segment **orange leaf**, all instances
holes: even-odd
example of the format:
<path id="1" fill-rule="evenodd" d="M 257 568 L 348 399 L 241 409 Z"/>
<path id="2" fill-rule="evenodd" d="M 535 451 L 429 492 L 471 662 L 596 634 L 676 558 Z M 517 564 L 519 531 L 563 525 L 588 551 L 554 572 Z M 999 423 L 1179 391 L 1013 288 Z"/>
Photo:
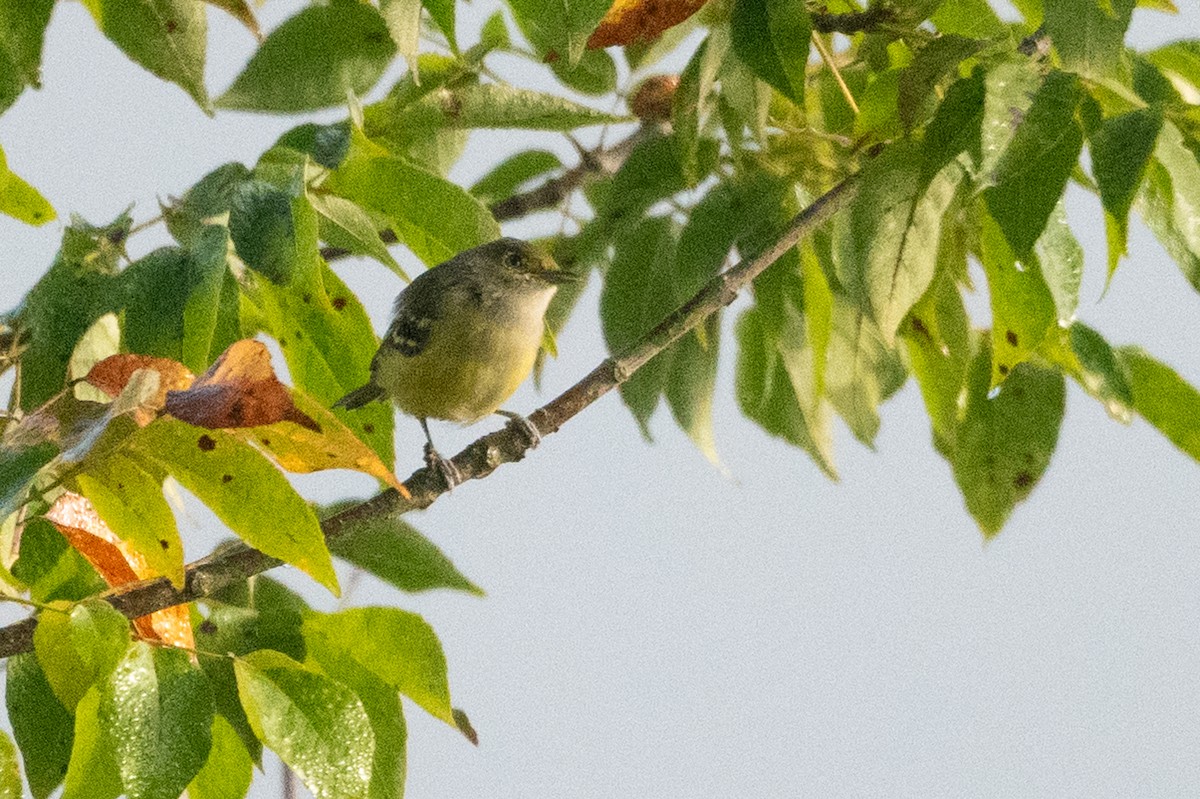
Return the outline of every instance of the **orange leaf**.
<path id="1" fill-rule="evenodd" d="M 186 388 L 192 384 L 194 376 L 184 365 L 172 359 L 132 354 L 117 354 L 108 357 L 95 364 L 85 377 L 86 382 L 114 398 L 120 394 L 136 370 L 146 368 L 153 369 L 160 374 L 160 390 L 165 398 L 166 391 Z"/>
<path id="2" fill-rule="evenodd" d="M 45 516 L 67 540 L 93 567 L 110 586 L 116 588 L 139 580 L 161 576 L 152 572 L 141 555 L 131 550 L 117 537 L 100 517 L 89 500 L 78 494 L 67 492 L 57 499 Z M 191 649 L 195 648 L 187 604 L 170 607 L 133 620 L 138 633 L 144 638 L 158 640 L 169 645 Z"/>
<path id="3" fill-rule="evenodd" d="M 586 46 L 590 49 L 598 49 L 615 45 L 625 45 L 653 39 L 666 30 L 682 22 L 695 13 L 705 4 L 706 0 L 616 0 L 589 38 Z"/>
<path id="4" fill-rule="evenodd" d="M 317 419 L 317 430 L 305 427 L 262 427 L 245 431 L 241 434 L 247 441 L 259 447 L 282 468 L 290 472 L 305 473 L 338 468 L 356 470 L 373 476 L 385 482 L 407 498 L 412 497 L 390 468 L 339 419 L 331 411 L 300 392 L 295 392 L 293 399 L 301 409 L 299 412 Z"/>
<path id="5" fill-rule="evenodd" d="M 296 408 L 290 390 L 279 381 L 272 369 L 268 350 L 262 343 L 252 339 L 243 339 L 231 344 L 207 372 L 198 378 L 185 390 L 167 392 L 166 411 L 177 418 L 195 425 L 212 429 L 254 427 L 282 421 L 290 421 L 319 433 L 321 429 L 313 419 Z"/>

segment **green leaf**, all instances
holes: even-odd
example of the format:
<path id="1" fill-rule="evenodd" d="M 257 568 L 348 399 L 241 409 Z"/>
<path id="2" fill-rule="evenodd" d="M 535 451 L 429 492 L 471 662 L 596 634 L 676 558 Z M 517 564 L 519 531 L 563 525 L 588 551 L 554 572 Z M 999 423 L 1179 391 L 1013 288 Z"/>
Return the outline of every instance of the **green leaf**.
<path id="1" fill-rule="evenodd" d="M 1100 192 L 1101 202 L 1104 209 L 1108 244 L 1108 272 L 1110 281 L 1120 258 L 1126 252 L 1129 210 L 1137 194 L 1155 147 L 1155 143 L 1163 122 L 1161 111 L 1153 108 L 1144 108 L 1104 120 L 1088 139 L 1092 163 L 1092 172 Z"/>
<path id="2" fill-rule="evenodd" d="M 0 732 L 0 799 L 22 799 L 23 793 L 18 758 L 18 753 L 12 740 L 7 733 Z"/>
<path id="3" fill-rule="evenodd" d="M 1045 3 L 1045 27 L 1066 69 L 1093 79 L 1127 79 L 1128 67 L 1124 59 L 1124 38 L 1135 0 L 1053 0 Z"/>
<path id="4" fill-rule="evenodd" d="M 377 227 L 368 214 L 359 205 L 338 196 L 314 193 L 308 196 L 315 211 L 339 231 L 338 241 L 351 245 L 345 248 L 359 254 L 369 255 L 382 263 L 407 282 L 411 279 L 390 253 L 381 238 Z"/>
<path id="5" fill-rule="evenodd" d="M 396 689 L 389 686 L 352 658 L 344 648 L 326 645 L 323 637 L 318 636 L 310 649 L 312 659 L 324 672 L 355 692 L 358 696 L 368 717 L 375 741 L 368 793 L 370 799 L 403 799 L 406 771 L 406 747 L 407 731 L 399 695 Z"/>
<path id="6" fill-rule="evenodd" d="M 357 298 L 320 258 L 317 251 L 317 214 L 305 197 L 297 197 L 292 206 L 296 227 L 297 259 L 291 284 L 283 287 L 267 281 L 259 281 L 252 296 L 259 309 L 262 328 L 277 340 L 285 356 L 294 385 L 326 406 L 368 381 L 370 362 L 379 344 L 364 308 Z M 338 415 L 390 468 L 394 459 L 393 412 L 388 405 L 380 403 L 352 412 L 337 410 Z"/>
<path id="7" fill-rule="evenodd" d="M 47 603 L 59 599 L 78 600 L 104 591 L 109 587 L 84 558 L 70 546 L 56 528 L 43 518 L 34 518 L 26 521 L 20 544 L 20 555 L 11 568 L 14 576 L 29 587 L 31 597 L 36 601 Z"/>
<path id="8" fill-rule="evenodd" d="M 954 34 L 979 39 L 990 39 L 1007 36 L 1008 30 L 1002 21 L 996 14 L 986 0 L 951 0 L 947 2 L 942 2 L 929 18 L 938 31 L 943 34 Z"/>
<path id="9" fill-rule="evenodd" d="M 988 208 L 1017 256 L 1026 257 L 1045 227 L 1047 219 L 1062 196 L 1069 176 L 1076 167 L 1082 146 L 1083 136 L 1075 117 L 1075 110 L 1082 96 L 1078 81 L 1070 74 L 1054 72 L 1047 77 L 997 167 L 994 185 L 983 192 Z"/>
<path id="10" fill-rule="evenodd" d="M 307 154 L 315 163 L 329 169 L 336 169 L 349 153 L 351 134 L 350 122 L 344 121 L 325 125 L 306 123 L 298 126 L 285 133 L 276 141 L 276 145 Z"/>
<path id="11" fill-rule="evenodd" d="M 564 58 L 571 64 L 577 63 L 583 55 L 587 40 L 610 6 L 609 0 L 581 0 L 569 3 L 558 0 L 508 0 L 508 4 L 520 29 L 542 60 L 547 61 Z"/>
<path id="12" fill-rule="evenodd" d="M 24 761 L 26 778 L 34 799 L 46 799 L 63 780 L 66 775 L 74 738 L 74 724 L 71 714 L 56 698 L 35 654 L 30 652 L 11 657 L 7 662 L 6 702 L 9 721 Z"/>
<path id="13" fill-rule="evenodd" d="M 332 7 L 310 6 L 289 19 L 271 33 L 233 84 L 216 102 L 219 107 L 280 113 L 294 113 L 344 104 L 350 92 L 359 97 L 367 94 L 380 78 L 397 51 L 384 20 L 374 7 L 359 3 L 344 3 Z"/>
<path id="14" fill-rule="evenodd" d="M 149 472 L 136 460 L 118 452 L 89 465 L 86 470 L 75 477 L 80 492 L 91 501 L 97 512 L 117 537 L 145 559 L 146 565 L 154 574 L 165 576 L 179 589 L 184 586 L 184 552 L 173 512 L 163 496 L 162 473 Z"/>
<path id="15" fill-rule="evenodd" d="M 899 143 L 890 148 L 867 168 L 859 193 L 848 215 L 840 216 L 836 224 L 838 280 L 851 291 L 865 297 L 885 342 L 890 346 L 901 322 L 912 306 L 926 291 L 934 275 L 943 218 L 965 175 L 956 163 L 947 164 L 928 184 L 922 183 L 920 154 L 915 146 Z"/>
<path id="16" fill-rule="evenodd" d="M 251 177 L 250 170 L 241 163 L 231 162 L 217 167 L 184 193 L 182 198 L 170 202 L 162 207 L 165 223 L 172 236 L 184 246 L 192 246 L 200 235 L 211 225 L 224 223 L 230 210 L 233 195 L 236 188 Z"/>
<path id="17" fill-rule="evenodd" d="M 218 715 L 213 718 L 211 733 L 211 746 L 207 761 L 186 789 L 189 799 L 241 799 L 246 796 L 253 777 L 253 762 L 245 747 L 232 727 L 224 717 Z"/>
<path id="18" fill-rule="evenodd" d="M 30 225 L 39 226 L 56 218 L 56 213 L 51 205 L 35 188 L 9 169 L 3 149 L 0 147 L 0 213 L 6 214 Z"/>
<path id="19" fill-rule="evenodd" d="M 1047 226 L 1035 245 L 1034 252 L 1041 269 L 1042 275 L 1053 299 L 1058 321 L 1069 323 L 1074 317 L 1078 304 L 1084 261 L 1083 249 L 1069 227 L 1064 203 L 1061 199 L 1047 221 Z"/>
<path id="20" fill-rule="evenodd" d="M 394 110 L 395 118 L 389 122 L 386 113 L 389 106 L 387 101 L 377 107 L 379 111 L 367 117 L 367 129 L 378 136 L 380 126 L 395 127 L 478 129 L 513 129 L 565 131 L 593 125 L 618 123 L 628 119 L 582 105 L 558 96 L 498 83 L 442 85 L 416 101 Z"/>
<path id="21" fill-rule="evenodd" d="M 910 367 L 919 386 L 930 420 L 935 442 L 941 447 L 953 447 L 959 420 L 959 402 L 967 377 L 967 369 L 972 356 L 970 323 L 961 296 L 948 268 L 942 267 L 925 295 L 914 307 L 902 331 Z M 951 257 L 949 251 L 943 248 L 943 258 Z"/>
<path id="22" fill-rule="evenodd" d="M 911 131 L 925 120 L 933 110 L 934 100 L 939 84 L 947 77 L 956 76 L 962 61 L 978 52 L 983 43 L 973 39 L 951 34 L 946 34 L 932 40 L 916 52 L 910 65 L 900 75 L 898 93 L 898 108 L 900 119 L 906 131 Z"/>
<path id="23" fill-rule="evenodd" d="M 858 95 L 859 112 L 854 120 L 853 132 L 856 136 L 877 140 L 885 141 L 903 138 L 904 131 L 900 121 L 899 98 L 902 71 L 898 66 L 869 74 L 867 82 Z"/>
<path id="24" fill-rule="evenodd" d="M 5 518 L 19 508 L 26 501 L 29 489 L 38 473 L 59 453 L 59 449 L 54 443 L 42 442 L 28 446 L 13 447 L 6 444 L 0 446 L 0 512 Z"/>
<path id="25" fill-rule="evenodd" d="M 989 395 L 992 358 L 987 340 L 981 335 L 976 337 L 975 353 L 970 365 L 964 408 L 952 447 L 935 439 L 940 451 L 948 459 L 969 511 L 987 537 L 995 536 L 1017 504 L 1028 496 L 1048 465 L 1056 444 L 1064 410 L 1065 388 L 1062 372 L 1028 362 L 1017 365 L 997 393 Z"/>
<path id="26" fill-rule="evenodd" d="M 261 574 L 226 588 L 215 597 L 223 604 L 214 607 L 202 624 L 194 625 L 197 648 L 203 651 L 243 655 L 262 649 L 271 649 L 282 652 L 296 660 L 302 660 L 307 652 L 301 632 L 302 612 L 308 606 L 298 596 L 277 582 Z M 201 665 L 212 686 L 215 710 L 229 723 L 254 762 L 261 764 L 261 744 L 249 723 L 239 697 L 233 661 L 227 658 L 202 658 Z"/>
<path id="27" fill-rule="evenodd" d="M 1200 90 L 1200 42 L 1193 39 L 1176 41 L 1145 54 L 1146 59 L 1161 70 L 1190 84 Z"/>
<path id="28" fill-rule="evenodd" d="M 827 402 L 818 402 L 808 412 L 802 407 L 800 397 L 812 397 L 812 387 L 794 381 L 805 374 L 796 366 L 814 358 L 803 332 L 805 326 L 793 310 L 785 317 L 777 317 L 757 304 L 739 318 L 736 330 L 739 346 L 736 376 L 736 394 L 739 405 L 745 415 L 760 425 L 767 432 L 807 451 L 822 470 L 834 480 L 837 476 L 832 460 L 832 439 L 830 407 Z M 772 268 L 780 268 L 778 261 Z M 794 368 L 786 368 L 789 361 Z"/>
<path id="29" fill-rule="evenodd" d="M 122 792 L 121 777 L 117 767 L 112 738 L 101 721 L 99 713 L 101 699 L 99 686 L 94 686 L 84 694 L 77 707 L 74 724 L 74 744 L 70 754 L 70 765 L 66 772 L 63 799 L 116 799 Z"/>
<path id="30" fill-rule="evenodd" d="M 171 475 L 209 507 L 233 531 L 256 549 L 296 566 L 336 594 L 338 590 L 337 581 L 318 521 L 310 506 L 299 496 L 283 474 L 254 449 L 227 432 L 199 428 L 180 421 L 164 417 L 141 429 L 132 437 L 128 446 L 133 453 L 150 461 Z"/>
<path id="31" fill-rule="evenodd" d="M 431 541 L 397 516 L 350 523 L 329 545 L 333 553 L 404 591 L 417 592 L 439 588 L 459 590 L 482 596 L 484 592 L 460 572 L 443 552 Z"/>
<path id="32" fill-rule="evenodd" d="M 606 230 L 638 224 L 653 204 L 687 188 L 688 180 L 683 171 L 677 141 L 674 136 L 651 136 L 639 142 L 611 181 L 606 197 L 597 206 L 597 222 Z M 716 142 L 705 138 L 698 145 L 696 178 L 700 179 L 712 172 L 716 164 Z"/>
<path id="33" fill-rule="evenodd" d="M 54 0 L 0 0 L 0 113 L 7 109 L 27 85 L 40 86 L 40 70 L 45 31 L 54 6 Z"/>
<path id="34" fill-rule="evenodd" d="M 251 725 L 262 742 L 276 753 L 317 797 L 367 798 L 375 741 L 369 719 L 358 697 L 344 685 L 306 668 L 278 652 L 260 651 L 236 660 L 234 665 L 241 699 Z"/>
<path id="35" fill-rule="evenodd" d="M 127 297 L 125 321 L 122 331 L 122 346 L 125 351 L 180 360 L 193 372 L 202 372 L 230 341 L 228 333 L 217 335 L 221 317 L 237 312 L 231 307 L 233 298 L 225 297 L 227 277 L 232 278 L 227 269 L 227 234 L 224 226 L 208 226 L 197 236 L 192 249 L 162 248 L 151 253 L 129 267 L 123 275 Z M 224 319 L 224 326 L 229 327 L 229 319 Z"/>
<path id="36" fill-rule="evenodd" d="M 350 159 L 331 175 L 326 185 L 332 191 L 375 213 L 381 214 L 392 223 L 399 239 L 428 265 L 438 264 L 461 252 L 500 237 L 499 227 L 487 209 L 461 188 L 396 156 L 375 156 Z"/>
<path id="37" fill-rule="evenodd" d="M 131 645 L 109 679 L 100 685 L 99 717 L 103 728 L 111 738 L 124 792 L 131 799 L 177 799 L 207 760 L 210 751 L 213 708 L 211 693 L 205 676 L 182 649 L 153 647 L 142 640 Z"/>
<path id="38" fill-rule="evenodd" d="M 1134 399 L 1126 371 L 1118 360 L 1117 353 L 1097 331 L 1077 322 L 1062 334 L 1073 358 L 1057 358 L 1051 355 L 1052 360 L 1059 363 L 1092 396 L 1103 404 L 1107 413 L 1116 420 L 1127 424 L 1131 421 L 1134 409 Z"/>
<path id="39" fill-rule="evenodd" d="M 618 77 L 616 63 L 606 50 L 585 50 L 578 62 L 572 64 L 562 59 L 553 60 L 549 65 L 557 78 L 563 85 L 580 93 L 597 97 L 607 95 L 616 89 Z"/>
<path id="40" fill-rule="evenodd" d="M 434 22 L 442 32 L 453 52 L 458 52 L 458 46 L 456 38 L 455 3 L 451 0 L 422 0 L 422 4 L 429 13 Z"/>
<path id="41" fill-rule="evenodd" d="M 871 448 L 880 425 L 878 406 L 902 385 L 907 375 L 894 347 L 886 342 L 880 328 L 853 303 L 835 294 L 832 313 L 832 330 L 829 342 L 825 377 L 826 395 L 857 439 Z"/>
<path id="42" fill-rule="evenodd" d="M 756 76 L 803 108 L 805 74 L 810 45 L 811 21 L 803 0 L 735 0 L 730 21 L 731 42 L 734 51 Z"/>
<path id="43" fill-rule="evenodd" d="M 961 153 L 969 153 L 974 164 L 978 165 L 982 162 L 981 143 L 981 134 L 987 89 L 983 69 L 976 69 L 971 76 L 957 81 L 949 87 L 933 118 L 926 127 L 922 153 L 923 161 L 921 173 L 921 181 L 928 181 Z"/>
<path id="44" fill-rule="evenodd" d="M 1163 126 L 1137 202 L 1135 206 L 1147 225 L 1175 260 L 1193 287 L 1200 291 L 1200 231 L 1194 223 L 1200 216 L 1200 164 L 1184 144 L 1182 135 L 1172 123 L 1166 122 Z"/>
<path id="45" fill-rule="evenodd" d="M 100 679 L 107 678 L 125 652 L 130 640 L 129 620 L 105 601 L 94 599 L 71 607 L 67 602 L 54 603 L 58 611 L 42 612 L 34 636 L 34 647 L 48 683 L 63 706 L 73 712 L 86 691 Z"/>
<path id="46" fill-rule="evenodd" d="M 454 722 L 448 687 L 445 658 L 440 644 L 432 628 L 416 614 L 390 607 L 364 607 L 326 614 L 313 612 L 305 615 L 304 635 L 311 651 L 336 652 L 361 666 L 381 681 L 411 699 L 433 716 L 453 726 Z"/>
<path id="47" fill-rule="evenodd" d="M 1022 126 L 1042 82 L 1041 73 L 1035 60 L 1019 54 L 1015 54 L 989 67 L 984 78 L 985 90 L 983 115 L 980 129 L 981 145 L 976 175 L 986 182 L 994 182 L 994 173 L 1000 160 L 1004 158 L 1017 130 Z"/>
<path id="48" fill-rule="evenodd" d="M 53 264 L 26 296 L 19 311 L 20 322 L 29 329 L 29 346 L 22 355 L 21 392 L 22 409 L 29 410 L 37 407 L 65 388 L 67 366 L 76 343 L 99 317 L 108 312 L 119 309 L 123 303 L 122 283 L 116 277 L 118 261 L 132 221 L 126 212 L 109 226 L 95 227 L 76 219 L 64 232 L 62 248 Z"/>
<path id="49" fill-rule="evenodd" d="M 720 333 L 720 313 L 707 318 L 701 326 L 690 332 L 673 345 L 665 391 L 666 401 L 676 421 L 705 457 L 715 465 L 720 465 L 713 429 L 713 398 L 716 386 Z"/>
<path id="50" fill-rule="evenodd" d="M 419 71 L 417 58 L 419 47 L 422 5 L 421 0 L 381 0 L 379 10 L 399 53 L 407 61 L 410 72 L 414 79 L 418 79 Z"/>
<path id="51" fill-rule="evenodd" d="M 507 49 L 511 47 L 511 41 L 503 12 L 498 10 L 489 16 L 481 28 L 479 46 L 487 51 Z"/>
<path id="52" fill-rule="evenodd" d="M 980 257 L 988 281 L 992 312 L 992 345 L 990 349 L 994 358 L 991 387 L 1001 384 L 1018 364 L 1026 360 L 1036 349 L 1057 320 L 1055 303 L 1035 256 L 1019 260 L 1009 246 L 997 223 L 987 215 L 981 212 Z"/>
<path id="53" fill-rule="evenodd" d="M 674 265 L 677 234 L 673 221 L 663 217 L 646 218 L 618 242 L 616 254 L 605 278 L 600 300 L 600 318 L 605 340 L 610 352 L 619 356 L 633 346 L 675 307 Z M 646 437 L 650 437 L 648 423 L 656 408 L 669 376 L 674 348 L 655 356 L 620 386 L 620 393 Z"/>
<path id="54" fill-rule="evenodd" d="M 249 180 L 239 184 L 232 194 L 229 221 L 229 232 L 239 257 L 249 266 L 279 285 L 286 285 L 293 279 L 297 252 L 297 246 L 291 194 L 261 180 Z"/>
<path id="55" fill-rule="evenodd" d="M 204 4 L 198 0 L 82 0 L 92 14 L 102 32 L 119 47 L 129 58 L 157 76 L 180 86 L 204 109 L 209 109 L 209 98 L 204 83 L 205 50 L 207 42 L 207 29 Z"/>
<path id="56" fill-rule="evenodd" d="M 1128 346 L 1118 348 L 1115 353 L 1119 363 L 1127 373 L 1135 410 L 1178 448 L 1196 460 L 1200 459 L 1200 392 L 1181 378 L 1177 372 L 1152 357 L 1141 348 Z"/>
<path id="57" fill-rule="evenodd" d="M 470 188 L 470 193 L 485 205 L 491 206 L 511 196 L 528 183 L 562 167 L 562 161 L 556 154 L 545 150 L 526 150 L 509 157 L 494 168 Z"/>

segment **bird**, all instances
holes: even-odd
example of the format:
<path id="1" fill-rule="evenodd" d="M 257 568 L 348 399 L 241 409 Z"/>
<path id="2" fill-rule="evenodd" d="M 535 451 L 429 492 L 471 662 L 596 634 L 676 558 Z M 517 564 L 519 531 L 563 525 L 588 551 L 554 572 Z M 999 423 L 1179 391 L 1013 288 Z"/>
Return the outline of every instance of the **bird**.
<path id="1" fill-rule="evenodd" d="M 521 415 L 499 408 L 529 375 L 544 337 L 546 312 L 558 286 L 576 279 L 573 274 L 561 269 L 550 255 L 532 243 L 513 238 L 501 238 L 462 252 L 417 276 L 396 298 L 390 324 L 371 363 L 369 381 L 337 401 L 333 406 L 354 410 L 375 401 L 390 399 L 401 411 L 418 419 L 425 434 L 425 463 L 440 473 L 449 490 L 462 481 L 455 466 L 436 451 L 428 425 L 429 418 L 468 425 L 496 413 L 523 427 L 533 444 L 538 442 L 538 431 Z"/>

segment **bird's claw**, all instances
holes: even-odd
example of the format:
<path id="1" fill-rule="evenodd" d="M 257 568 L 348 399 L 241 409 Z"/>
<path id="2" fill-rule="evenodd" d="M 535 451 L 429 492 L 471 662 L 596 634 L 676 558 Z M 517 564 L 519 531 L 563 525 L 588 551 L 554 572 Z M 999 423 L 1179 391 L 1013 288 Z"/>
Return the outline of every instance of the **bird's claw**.
<path id="1" fill-rule="evenodd" d="M 443 458 L 431 444 L 427 443 L 424 448 L 424 457 L 426 466 L 440 474 L 448 492 L 463 482 L 461 474 L 453 461 Z"/>
<path id="2" fill-rule="evenodd" d="M 496 411 L 501 415 L 509 419 L 509 425 L 521 431 L 525 436 L 528 442 L 530 449 L 536 448 L 541 442 L 541 435 L 536 426 L 525 417 L 517 413 L 508 411 Z"/>

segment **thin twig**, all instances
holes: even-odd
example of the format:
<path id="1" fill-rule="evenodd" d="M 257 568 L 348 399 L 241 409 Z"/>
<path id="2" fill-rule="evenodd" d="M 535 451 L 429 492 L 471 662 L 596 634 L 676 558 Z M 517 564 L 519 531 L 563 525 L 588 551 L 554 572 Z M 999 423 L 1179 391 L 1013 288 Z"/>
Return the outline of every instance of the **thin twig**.
<path id="1" fill-rule="evenodd" d="M 821 57 L 832 73 L 844 97 L 856 116 L 860 113 L 856 102 L 837 65 L 832 53 L 828 50 L 819 34 L 814 31 L 811 37 Z"/>
<path id="2" fill-rule="evenodd" d="M 668 316 L 633 348 L 617 357 L 606 358 L 584 378 L 527 417 L 542 438 L 552 434 L 589 405 L 625 381 L 652 358 L 718 310 L 730 303 L 753 279 L 852 200 L 857 190 L 857 178 L 851 175 L 797 214 L 769 248 L 710 279 L 692 298 Z M 166 578 L 139 581 L 102 596 L 130 619 L 211 595 L 230 585 L 283 563 L 240 542 L 187 565 L 185 588 L 176 590 Z M 363 522 L 390 517 L 429 506 L 447 490 L 439 471 L 422 467 L 404 482 L 412 497 L 407 500 L 392 488 L 322 521 L 322 530 L 331 549 Z M 464 480 L 483 479 L 504 463 L 520 461 L 531 447 L 527 432 L 513 425 L 479 438 L 451 460 Z M 0 629 L 0 658 L 31 650 L 36 615 Z"/>

